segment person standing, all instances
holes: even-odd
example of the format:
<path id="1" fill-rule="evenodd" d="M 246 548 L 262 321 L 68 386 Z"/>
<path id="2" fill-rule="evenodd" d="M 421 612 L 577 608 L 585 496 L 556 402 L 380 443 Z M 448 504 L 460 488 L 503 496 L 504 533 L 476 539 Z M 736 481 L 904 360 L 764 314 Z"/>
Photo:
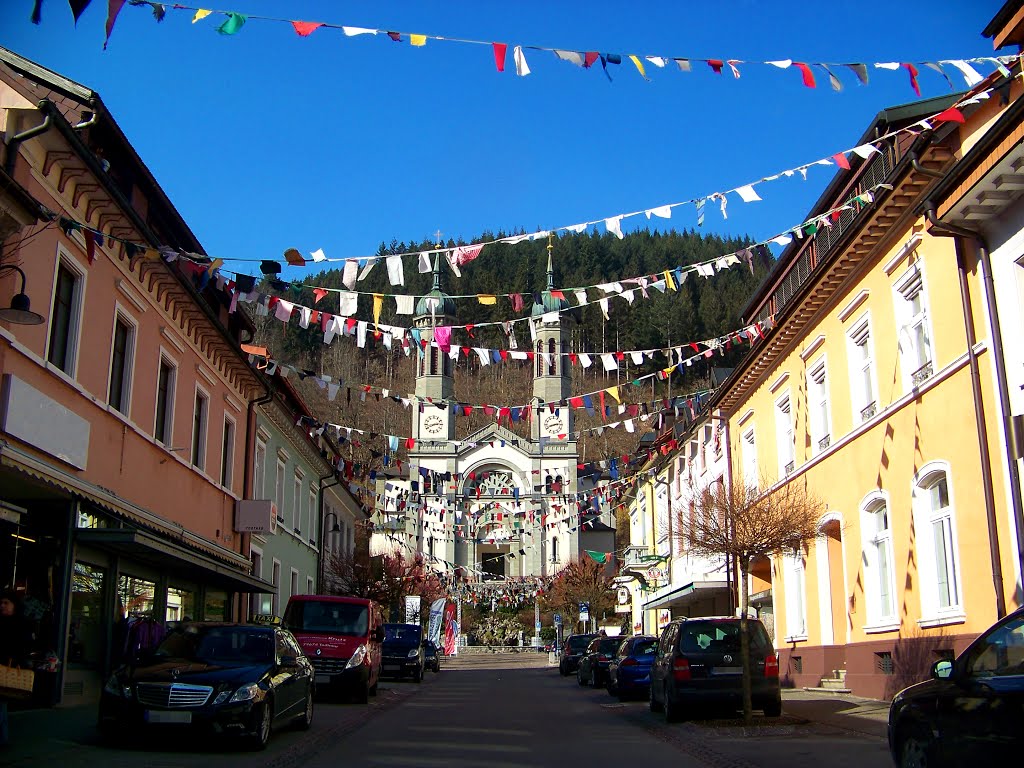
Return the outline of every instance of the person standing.
<path id="1" fill-rule="evenodd" d="M 28 626 L 21 613 L 21 601 L 13 590 L 5 590 L 0 596 L 0 663 L 17 666 L 27 666 L 29 661 L 30 647 L 30 638 Z M 0 698 L 0 746 L 7 745 L 9 738 L 8 708 L 6 699 Z"/>

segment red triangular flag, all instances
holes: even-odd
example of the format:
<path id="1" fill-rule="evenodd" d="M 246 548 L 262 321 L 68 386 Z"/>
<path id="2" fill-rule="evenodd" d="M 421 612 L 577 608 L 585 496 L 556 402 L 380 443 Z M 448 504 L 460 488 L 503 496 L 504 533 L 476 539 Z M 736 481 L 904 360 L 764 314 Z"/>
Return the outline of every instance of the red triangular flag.
<path id="1" fill-rule="evenodd" d="M 504 72 L 505 68 L 505 61 L 507 49 L 507 44 L 494 42 L 492 45 L 497 71 Z"/>
<path id="2" fill-rule="evenodd" d="M 316 22 L 291 21 L 292 24 L 297 34 L 303 37 L 306 37 L 324 24 Z"/>
<path id="3" fill-rule="evenodd" d="M 804 86 L 811 88 L 816 88 L 816 83 L 813 73 L 809 66 L 805 63 L 797 62 L 793 62 L 793 66 L 797 67 L 801 72 Z"/>
<path id="4" fill-rule="evenodd" d="M 851 166 L 845 154 L 846 153 L 838 153 L 832 156 L 832 158 L 836 163 L 839 167 L 845 170 L 850 170 Z"/>
<path id="5" fill-rule="evenodd" d="M 717 74 L 721 74 L 724 65 L 724 61 L 718 60 L 708 59 L 707 63 L 713 70 Z"/>
<path id="6" fill-rule="evenodd" d="M 937 122 L 945 122 L 950 121 L 965 124 L 965 119 L 963 115 L 957 107 L 951 107 L 932 118 Z"/>
<path id="7" fill-rule="evenodd" d="M 599 52 L 595 51 L 587 51 L 584 55 L 584 67 L 587 68 L 591 67 L 599 58 L 600 56 Z"/>
<path id="8" fill-rule="evenodd" d="M 914 64 L 910 63 L 903 63 L 901 66 L 907 69 L 910 79 L 911 85 L 917 96 L 920 97 L 921 93 L 917 79 L 918 71 Z"/>
<path id="9" fill-rule="evenodd" d="M 313 288 L 313 294 L 315 298 L 314 303 L 315 304 L 321 300 L 328 294 L 327 290 L 320 288 Z"/>

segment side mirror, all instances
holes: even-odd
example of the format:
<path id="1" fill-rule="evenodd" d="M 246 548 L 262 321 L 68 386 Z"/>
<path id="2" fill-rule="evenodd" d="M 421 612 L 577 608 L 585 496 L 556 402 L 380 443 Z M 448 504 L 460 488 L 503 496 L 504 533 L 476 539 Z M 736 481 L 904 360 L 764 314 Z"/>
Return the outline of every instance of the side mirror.
<path id="1" fill-rule="evenodd" d="M 932 667 L 932 677 L 936 679 L 948 679 L 952 677 L 954 667 L 952 661 L 948 660 L 941 660 L 934 663 Z"/>
<path id="2" fill-rule="evenodd" d="M 283 667 L 288 667 L 295 666 L 298 662 L 298 657 L 291 655 L 282 655 L 280 658 L 279 665 Z"/>

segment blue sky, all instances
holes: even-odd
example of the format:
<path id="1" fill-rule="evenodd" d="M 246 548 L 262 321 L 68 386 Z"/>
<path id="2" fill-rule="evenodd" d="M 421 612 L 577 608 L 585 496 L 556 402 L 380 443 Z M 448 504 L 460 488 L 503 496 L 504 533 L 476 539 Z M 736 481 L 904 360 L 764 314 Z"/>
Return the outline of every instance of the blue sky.
<path id="1" fill-rule="evenodd" d="M 381 241 L 477 236 L 482 231 L 551 228 L 704 196 L 852 147 L 879 109 L 916 100 L 905 72 L 870 71 L 870 85 L 859 86 L 851 71 L 838 72 L 846 88 L 834 93 L 819 73 L 817 89 L 803 88 L 798 71 L 743 64 L 739 81 L 696 62 L 692 73 L 648 66 L 649 83 L 626 61 L 609 82 L 599 68 L 582 70 L 547 53 L 526 51 L 532 75 L 517 78 L 511 57 L 514 44 L 696 58 L 843 62 L 920 61 L 991 55 L 991 43 L 979 34 L 1001 5 L 999 1 L 902 0 L 896 4 L 780 2 L 667 2 L 427 0 L 329 2 L 320 0 L 215 0 L 219 10 L 509 43 L 507 71 L 498 74 L 489 47 L 432 41 L 420 49 L 379 36 L 345 37 L 340 30 L 321 29 L 302 39 L 287 25 L 251 20 L 237 36 L 216 35 L 216 15 L 192 25 L 191 12 L 171 10 L 159 25 L 146 8 L 124 7 L 107 51 L 102 50 L 106 0 L 94 0 L 75 28 L 65 0 L 44 0 L 42 25 L 28 23 L 32 0 L 3 0 L 0 4 L 0 44 L 96 90 L 200 240 L 213 257 L 280 258 L 285 248 L 324 249 L 331 258 L 371 254 Z M 812 169 L 806 183 L 797 177 L 760 186 L 761 202 L 743 204 L 733 195 L 727 221 L 709 208 L 704 231 L 767 238 L 799 222 L 831 177 L 830 169 Z M 936 73 L 921 69 L 922 97 L 950 92 Z M 660 228 L 695 228 L 694 210 L 683 207 Z M 624 231 L 648 224 L 642 217 L 623 222 Z"/>

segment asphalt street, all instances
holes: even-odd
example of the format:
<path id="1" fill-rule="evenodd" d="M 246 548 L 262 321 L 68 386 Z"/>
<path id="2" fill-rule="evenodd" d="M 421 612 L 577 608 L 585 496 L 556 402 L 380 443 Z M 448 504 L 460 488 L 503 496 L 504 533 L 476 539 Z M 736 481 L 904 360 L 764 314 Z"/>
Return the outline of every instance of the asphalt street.
<path id="1" fill-rule="evenodd" d="M 448 658 L 440 674 L 428 673 L 422 683 L 387 681 L 367 706 L 319 698 L 312 728 L 307 732 L 289 729 L 275 733 L 265 752 L 247 752 L 234 742 L 159 731 L 142 735 L 127 733 L 114 748 L 97 744 L 94 707 L 12 713 L 12 745 L 0 752 L 0 765 L 123 768 L 194 768 L 213 765 L 223 768 L 332 768 L 343 766 L 524 768 L 528 766 L 623 765 L 677 766 L 684 768 L 887 768 L 891 765 L 884 739 L 884 705 L 863 700 L 859 703 L 791 691 L 784 696 L 784 717 L 778 720 L 759 719 L 753 728 L 744 728 L 733 722 L 701 720 L 668 725 L 642 701 L 620 703 L 601 689 L 580 688 L 573 677 L 562 678 L 542 654 L 525 653 Z"/>

